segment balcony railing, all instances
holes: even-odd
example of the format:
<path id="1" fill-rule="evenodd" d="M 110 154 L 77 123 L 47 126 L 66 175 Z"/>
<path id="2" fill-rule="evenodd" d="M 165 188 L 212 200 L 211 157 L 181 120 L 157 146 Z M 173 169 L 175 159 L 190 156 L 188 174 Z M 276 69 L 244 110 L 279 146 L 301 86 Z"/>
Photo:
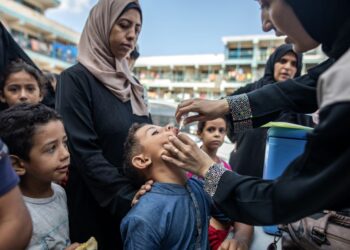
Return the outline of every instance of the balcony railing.
<path id="1" fill-rule="evenodd" d="M 49 43 L 41 41 L 38 40 L 33 38 L 29 38 L 25 36 L 17 34 L 13 34 L 14 40 L 24 49 L 28 49 L 40 54 L 69 63 L 75 63 L 77 58 L 77 47 L 74 45 L 67 45 L 55 42 L 53 43 Z"/>

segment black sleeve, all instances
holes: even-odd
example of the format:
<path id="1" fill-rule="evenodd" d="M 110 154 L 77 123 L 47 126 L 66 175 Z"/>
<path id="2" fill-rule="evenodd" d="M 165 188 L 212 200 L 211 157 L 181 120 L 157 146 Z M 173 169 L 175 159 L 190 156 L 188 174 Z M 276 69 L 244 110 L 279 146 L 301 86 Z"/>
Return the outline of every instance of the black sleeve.
<path id="1" fill-rule="evenodd" d="M 125 215 L 130 208 L 131 201 L 136 192 L 135 187 L 131 184 L 130 180 L 121 173 L 122 166 L 115 166 L 108 162 L 104 156 L 101 148 L 99 139 L 94 128 L 93 115 L 93 104 L 91 98 L 91 89 L 87 83 L 90 79 L 83 74 L 78 74 L 81 72 L 63 72 L 60 77 L 60 83 L 57 89 L 57 96 L 56 107 L 63 117 L 64 123 L 68 137 L 68 144 L 74 164 L 87 186 L 98 203 L 102 207 L 107 207 L 112 214 L 117 215 Z"/>
<path id="2" fill-rule="evenodd" d="M 335 60 L 329 59 L 319 65 L 309 70 L 307 74 L 297 78 L 274 84 L 268 84 L 263 87 L 245 94 L 230 96 L 226 97 L 229 103 L 230 109 L 230 113 L 226 117 L 229 126 L 230 134 L 243 132 L 248 129 L 256 128 L 278 118 L 282 111 L 290 111 L 298 113 L 311 113 L 317 110 L 317 104 L 316 87 L 319 76 L 331 66 Z"/>
<path id="3" fill-rule="evenodd" d="M 349 177 L 350 171 L 350 103 L 340 103 L 324 108 L 320 113 L 320 123 L 308 137 L 308 141 L 304 153 L 290 164 L 282 176 L 274 181 L 263 180 L 258 178 L 243 176 L 227 171 L 222 175 L 213 198 L 215 203 L 230 217 L 234 220 L 250 224 L 273 224 L 291 222 L 323 209 L 338 209 L 350 207 L 350 201 L 349 197 L 350 185 Z"/>
<path id="4" fill-rule="evenodd" d="M 317 103 L 316 88 L 318 79 L 322 73 L 326 71 L 329 67 L 333 65 L 334 61 L 333 59 L 329 59 L 309 70 L 307 74 L 299 77 L 275 84 L 269 84 L 260 89 L 247 94 L 251 106 L 253 121 L 253 127 L 258 127 L 268 122 L 276 119 L 279 115 L 281 111 L 292 111 L 296 113 L 312 113 L 318 109 Z"/>
<path id="5" fill-rule="evenodd" d="M 256 89 L 257 87 L 257 82 L 253 82 L 253 83 L 246 84 L 245 86 L 239 88 L 232 93 L 231 96 L 237 95 L 245 93 L 248 93 Z"/>

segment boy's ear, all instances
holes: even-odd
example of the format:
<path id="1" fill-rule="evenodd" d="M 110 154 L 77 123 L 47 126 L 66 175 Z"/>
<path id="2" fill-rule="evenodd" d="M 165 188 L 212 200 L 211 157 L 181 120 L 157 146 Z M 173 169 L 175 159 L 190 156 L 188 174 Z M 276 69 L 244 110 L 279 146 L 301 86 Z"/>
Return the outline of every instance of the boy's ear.
<path id="1" fill-rule="evenodd" d="M 19 176 L 23 176 L 26 172 L 26 170 L 24 166 L 25 165 L 24 161 L 17 156 L 15 155 L 10 155 L 10 157 L 12 164 L 13 168 L 17 174 Z"/>
<path id="2" fill-rule="evenodd" d="M 141 154 L 134 156 L 132 159 L 132 165 L 136 168 L 140 169 L 141 170 L 148 168 L 151 165 L 152 161 L 151 159 L 143 154 Z"/>

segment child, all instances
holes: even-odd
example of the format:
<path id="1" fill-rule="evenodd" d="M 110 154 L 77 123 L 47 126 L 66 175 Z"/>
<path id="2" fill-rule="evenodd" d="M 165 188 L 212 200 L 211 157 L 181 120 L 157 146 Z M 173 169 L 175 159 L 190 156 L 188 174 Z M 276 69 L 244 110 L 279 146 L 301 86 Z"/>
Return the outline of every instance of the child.
<path id="1" fill-rule="evenodd" d="M 168 137 L 176 135 L 177 130 L 169 126 L 161 127 L 155 125 L 145 124 L 134 124 L 130 129 L 125 145 L 125 168 L 126 174 L 133 178 L 138 184 L 143 183 L 148 179 L 153 179 L 155 182 L 150 191 L 143 195 L 137 203 L 124 218 L 121 224 L 121 231 L 125 249 L 209 249 L 208 234 L 209 215 L 211 214 L 222 221 L 228 222 L 228 219 L 216 211 L 210 199 L 203 190 L 201 180 L 195 179 L 188 179 L 185 172 L 179 168 L 175 168 L 169 165 L 162 160 L 161 155 L 168 153 L 162 146 L 168 142 Z M 250 236 L 245 236 L 240 239 L 242 240 L 235 242 L 241 247 L 249 246 Z"/>
<path id="2" fill-rule="evenodd" d="M 220 147 L 223 143 L 227 132 L 227 128 L 226 121 L 222 118 L 216 118 L 218 119 L 202 122 L 198 122 L 198 126 L 197 135 L 201 139 L 203 143 L 201 149 L 205 152 L 217 163 L 221 163 L 227 169 L 232 170 L 229 164 L 217 156 L 217 152 Z M 210 247 L 213 250 L 217 250 L 228 235 L 230 231 L 231 225 L 222 223 L 214 218 L 210 218 L 210 222 L 208 235 L 209 239 Z M 253 232 L 253 226 L 244 225 L 247 230 Z M 188 172 L 188 176 L 191 176 L 192 174 Z M 242 225 L 237 223 L 236 227 Z M 237 231 L 237 228 L 234 228 L 234 231 Z"/>
<path id="3" fill-rule="evenodd" d="M 25 202 L 31 215 L 33 223 L 33 234 L 28 249 L 63 249 L 70 245 L 68 222 L 68 216 L 65 191 L 58 185 L 52 182 L 60 182 L 66 175 L 70 161 L 70 157 L 67 147 L 67 138 L 61 118 L 55 111 L 42 104 L 18 104 L 3 111 L 0 115 L 0 136 L 8 146 L 11 157 L 13 167 L 20 177 L 20 188 L 24 197 Z M 74 244 L 68 249 L 75 249 L 79 244 Z"/>
<path id="4" fill-rule="evenodd" d="M 20 59 L 19 59 L 10 63 L 5 70 L 3 75 L 0 81 L 0 101 L 8 107 L 10 107 L 16 104 L 25 102 L 28 103 L 38 103 L 42 100 L 43 96 L 43 79 L 41 73 L 37 69 Z"/>

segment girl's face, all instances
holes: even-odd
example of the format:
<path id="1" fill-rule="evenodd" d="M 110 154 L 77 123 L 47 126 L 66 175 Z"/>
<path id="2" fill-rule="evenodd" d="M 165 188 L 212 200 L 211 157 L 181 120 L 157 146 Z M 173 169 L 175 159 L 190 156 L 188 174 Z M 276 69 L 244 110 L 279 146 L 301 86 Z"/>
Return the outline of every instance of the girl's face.
<path id="1" fill-rule="evenodd" d="M 283 0 L 258 0 L 261 7 L 262 29 L 267 32 L 273 29 L 275 30 L 277 36 L 287 35 L 286 42 L 293 44 L 294 50 L 298 53 L 302 53 L 315 48 L 320 44 L 312 38 L 306 31 L 290 6 Z"/>
<path id="2" fill-rule="evenodd" d="M 110 49 L 112 53 L 116 58 L 120 60 L 127 56 L 135 47 L 139 34 L 141 30 L 141 19 L 139 11 L 135 9 L 130 9 L 121 15 L 113 26 L 110 33 L 109 39 Z"/>
<path id="3" fill-rule="evenodd" d="M 9 107 L 19 103 L 31 103 L 33 104 L 38 103 L 42 100 L 42 96 L 41 91 L 39 87 L 39 84 L 35 78 L 30 74 L 23 70 L 18 72 L 10 74 L 8 78 L 5 81 L 3 90 L 1 91 L 0 100 L 5 103 L 7 103 Z"/>
<path id="4" fill-rule="evenodd" d="M 206 122 L 202 132 L 199 132 L 198 135 L 202 141 L 203 142 L 202 149 L 208 153 L 210 151 L 214 151 L 216 150 L 223 144 L 226 133 L 226 123 L 224 119 L 223 118 L 219 118 L 214 120 L 208 121 Z"/>

